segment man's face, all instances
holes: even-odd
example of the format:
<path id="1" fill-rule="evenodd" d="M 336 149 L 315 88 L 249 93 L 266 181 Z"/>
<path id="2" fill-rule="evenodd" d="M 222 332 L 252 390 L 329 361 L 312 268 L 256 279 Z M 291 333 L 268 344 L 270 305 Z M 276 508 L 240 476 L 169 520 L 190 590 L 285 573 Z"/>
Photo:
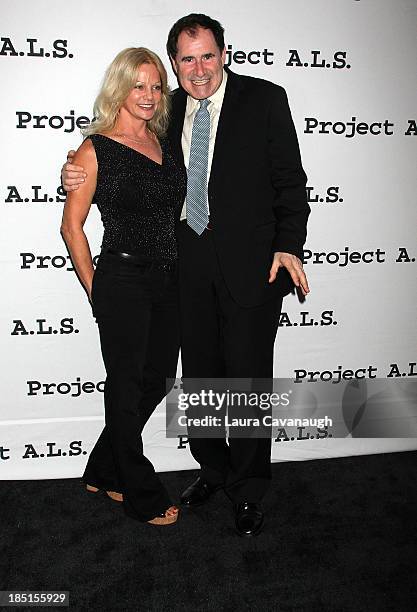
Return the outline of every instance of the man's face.
<path id="1" fill-rule="evenodd" d="M 181 85 L 186 92 L 195 99 L 204 99 L 213 95 L 221 85 L 223 74 L 223 68 L 226 52 L 224 48 L 221 53 L 218 47 L 211 31 L 203 28 L 198 28 L 195 37 L 191 37 L 186 31 L 182 32 L 179 36 L 177 45 L 178 49 L 176 57 L 171 59 L 172 64 Z"/>

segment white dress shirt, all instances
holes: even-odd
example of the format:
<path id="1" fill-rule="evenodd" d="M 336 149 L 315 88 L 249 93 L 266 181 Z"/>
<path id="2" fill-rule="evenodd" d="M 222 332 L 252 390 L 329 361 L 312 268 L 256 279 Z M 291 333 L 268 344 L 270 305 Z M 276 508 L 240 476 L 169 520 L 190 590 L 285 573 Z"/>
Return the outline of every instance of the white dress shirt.
<path id="1" fill-rule="evenodd" d="M 209 98 L 210 103 L 207 107 L 210 117 L 210 132 L 208 156 L 207 184 L 209 180 L 211 168 L 218 123 L 224 97 L 227 79 L 227 74 L 223 69 L 223 76 L 221 84 L 217 91 Z M 185 166 L 188 169 L 190 153 L 192 130 L 195 115 L 200 105 L 200 101 L 195 99 L 188 95 L 186 107 L 181 141 Z M 186 219 L 186 203 L 184 203 L 181 215 L 181 220 Z"/>

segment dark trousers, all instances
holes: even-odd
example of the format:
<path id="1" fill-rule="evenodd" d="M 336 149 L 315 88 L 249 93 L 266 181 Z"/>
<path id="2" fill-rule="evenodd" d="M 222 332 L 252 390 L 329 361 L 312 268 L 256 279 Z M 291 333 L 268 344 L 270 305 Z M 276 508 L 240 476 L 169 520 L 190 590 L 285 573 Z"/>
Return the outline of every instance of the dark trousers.
<path id="1" fill-rule="evenodd" d="M 84 482 L 97 487 L 123 493 L 125 509 L 128 515 L 145 522 L 165 511 L 172 503 L 152 464 L 144 455 L 141 433 L 151 414 L 167 393 L 166 378 L 175 378 L 179 348 L 179 328 L 177 282 L 177 270 L 172 265 L 163 267 L 156 264 L 128 260 L 107 252 L 102 252 L 93 279 L 92 301 L 94 314 L 98 324 L 103 358 L 107 374 L 104 393 L 105 405 L 105 426 L 89 458 L 83 477 Z"/>
<path id="2" fill-rule="evenodd" d="M 178 226 L 180 289 L 181 347 L 183 378 L 252 378 L 265 379 L 273 377 L 273 357 L 274 345 L 283 298 L 278 296 L 258 306 L 249 308 L 239 306 L 230 295 L 219 266 L 214 239 L 214 230 L 205 230 L 200 237 L 183 221 Z M 229 438 L 228 443 L 225 438 L 205 438 L 189 437 L 191 454 L 201 465 L 201 476 L 213 486 L 224 486 L 226 492 L 235 504 L 244 501 L 259 502 L 269 487 L 271 476 L 270 460 L 271 438 Z"/>

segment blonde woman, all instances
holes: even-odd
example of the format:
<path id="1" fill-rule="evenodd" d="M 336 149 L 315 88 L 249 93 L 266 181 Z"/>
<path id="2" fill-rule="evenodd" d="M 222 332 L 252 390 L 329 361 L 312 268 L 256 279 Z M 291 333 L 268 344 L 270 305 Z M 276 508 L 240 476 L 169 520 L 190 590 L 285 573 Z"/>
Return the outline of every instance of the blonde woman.
<path id="1" fill-rule="evenodd" d="M 157 55 L 146 48 L 129 48 L 119 53 L 107 70 L 102 87 L 94 106 L 95 120 L 83 131 L 86 138 L 72 160 L 86 171 L 84 181 L 76 191 L 69 192 L 65 206 L 61 230 L 79 277 L 90 299 L 99 329 L 102 353 L 107 375 L 105 387 L 105 426 L 89 458 L 83 477 L 89 491 L 104 490 L 112 498 L 123 502 L 126 514 L 141 521 L 162 525 L 176 522 L 178 514 L 150 461 L 144 456 L 141 433 L 152 412 L 166 394 L 166 379 L 175 377 L 179 346 L 179 332 L 177 294 L 177 249 L 174 226 L 186 194 L 186 170 L 174 159 L 165 136 L 169 112 L 169 95 L 165 68 Z M 95 272 L 87 238 L 83 229 L 93 198 L 100 211 L 104 228 L 101 254 Z"/>

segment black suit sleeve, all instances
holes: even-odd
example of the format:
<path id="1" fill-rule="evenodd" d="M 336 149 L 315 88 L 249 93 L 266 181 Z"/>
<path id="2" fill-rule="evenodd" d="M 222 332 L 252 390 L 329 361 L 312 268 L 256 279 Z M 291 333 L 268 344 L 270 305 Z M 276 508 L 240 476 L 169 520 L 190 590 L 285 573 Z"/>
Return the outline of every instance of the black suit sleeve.
<path id="1" fill-rule="evenodd" d="M 303 260 L 303 247 L 307 233 L 307 220 L 311 209 L 307 203 L 306 186 L 307 177 L 302 167 L 298 141 L 291 115 L 285 90 L 281 87 L 275 85 L 272 91 L 268 127 L 268 150 L 271 167 L 271 178 L 276 194 L 274 209 L 275 216 L 277 220 L 276 233 L 273 244 L 273 250 L 294 254 Z"/>

